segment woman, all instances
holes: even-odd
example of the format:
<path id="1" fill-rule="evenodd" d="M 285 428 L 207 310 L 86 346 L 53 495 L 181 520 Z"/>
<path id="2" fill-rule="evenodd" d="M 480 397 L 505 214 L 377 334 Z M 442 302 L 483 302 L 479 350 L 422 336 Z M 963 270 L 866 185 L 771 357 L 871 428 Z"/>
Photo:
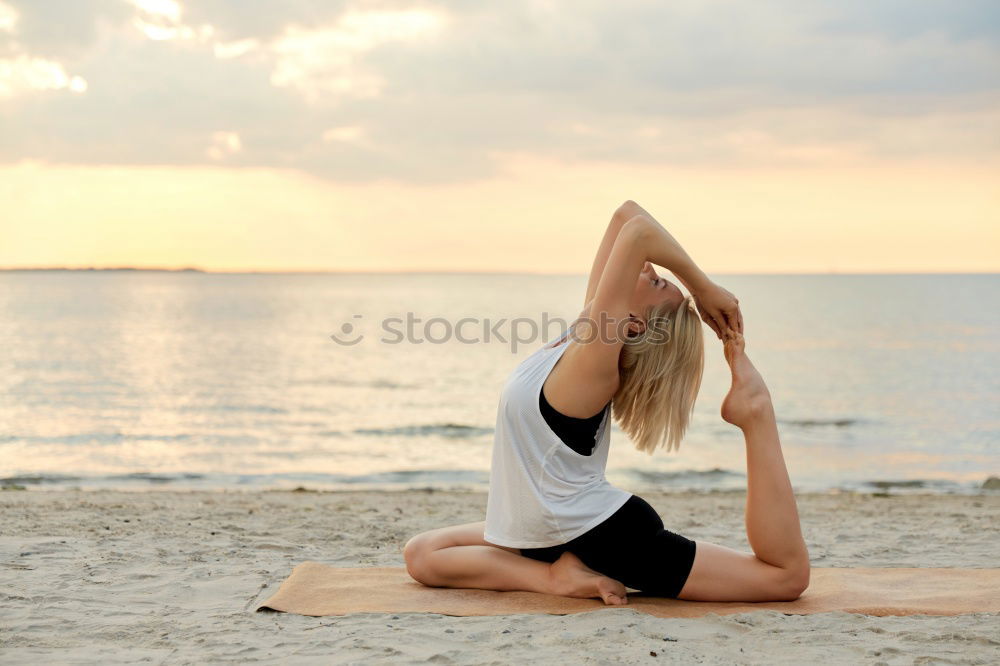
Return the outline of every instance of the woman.
<path id="1" fill-rule="evenodd" d="M 796 600 L 808 586 L 810 566 L 767 386 L 744 352 L 743 321 L 736 297 L 710 280 L 669 233 L 647 211 L 627 200 L 613 215 L 595 259 L 588 284 L 584 311 L 567 334 L 539 349 L 516 368 L 504 388 L 498 411 L 486 521 L 432 530 L 410 538 L 403 550 L 409 575 L 427 586 L 532 591 L 581 598 L 600 598 L 608 605 L 627 604 L 626 586 L 652 595 L 704 601 Z M 665 529 L 655 510 L 640 497 L 611 486 L 604 477 L 609 443 L 609 410 L 638 448 L 650 454 L 664 442 L 668 451 L 679 446 L 702 380 L 703 344 L 699 316 L 723 342 L 733 381 L 720 411 L 723 419 L 744 431 L 748 485 L 745 521 L 752 554 L 704 541 L 695 541 Z M 655 272 L 652 263 L 669 269 L 690 292 L 690 297 Z"/>

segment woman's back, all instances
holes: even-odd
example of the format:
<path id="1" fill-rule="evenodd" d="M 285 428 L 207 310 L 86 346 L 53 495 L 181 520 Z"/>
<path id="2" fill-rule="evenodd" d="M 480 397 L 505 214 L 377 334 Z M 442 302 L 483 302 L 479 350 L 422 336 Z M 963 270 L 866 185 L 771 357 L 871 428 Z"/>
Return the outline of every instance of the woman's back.
<path id="1" fill-rule="evenodd" d="M 539 395 L 549 374 L 567 349 L 567 344 L 549 344 L 537 350 L 516 367 L 505 384 L 498 406 L 484 539 L 496 545 L 521 548 L 540 548 L 564 543 L 585 532 L 612 514 L 628 500 L 631 494 L 610 485 L 604 477 L 610 441 L 610 410 L 605 411 L 595 438 L 596 444 L 591 455 L 582 455 L 565 444 L 546 422 L 540 410 Z"/>

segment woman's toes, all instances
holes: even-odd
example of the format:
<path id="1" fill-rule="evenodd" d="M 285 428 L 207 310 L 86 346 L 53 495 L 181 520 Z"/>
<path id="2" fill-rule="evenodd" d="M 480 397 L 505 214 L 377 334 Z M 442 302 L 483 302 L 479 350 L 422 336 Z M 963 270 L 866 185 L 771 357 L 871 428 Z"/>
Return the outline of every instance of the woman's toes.
<path id="1" fill-rule="evenodd" d="M 598 582 L 597 587 L 599 594 L 607 605 L 623 605 L 627 604 L 627 596 L 625 586 L 617 581 L 608 577 L 602 577 Z"/>
<path id="2" fill-rule="evenodd" d="M 605 600 L 606 605 L 627 605 L 627 598 L 619 596 L 615 594 L 608 594 Z"/>

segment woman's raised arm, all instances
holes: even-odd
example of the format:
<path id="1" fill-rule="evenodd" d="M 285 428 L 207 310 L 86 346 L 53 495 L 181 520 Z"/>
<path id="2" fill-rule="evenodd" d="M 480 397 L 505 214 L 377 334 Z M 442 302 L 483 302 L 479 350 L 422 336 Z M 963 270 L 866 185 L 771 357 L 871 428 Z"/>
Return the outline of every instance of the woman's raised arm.
<path id="1" fill-rule="evenodd" d="M 595 344 L 583 344 L 579 352 L 580 364 L 590 381 L 613 380 L 617 378 L 619 352 L 624 341 L 620 336 L 623 331 L 621 323 L 629 318 L 629 301 L 644 262 L 648 261 L 667 268 L 681 281 L 694 297 L 704 320 L 722 340 L 726 328 L 743 329 L 737 301 L 734 296 L 711 281 L 669 232 L 647 215 L 639 214 L 625 222 L 614 242 L 596 289 L 588 317 L 579 323 L 579 335 Z"/>
<path id="2" fill-rule="evenodd" d="M 594 261 L 588 285 L 584 306 L 584 315 L 591 312 L 590 306 L 597 293 L 598 288 L 616 240 L 627 222 L 635 218 L 642 218 L 653 232 L 657 248 L 652 250 L 646 260 L 670 270 L 688 290 L 692 295 L 701 318 L 716 334 L 719 339 L 723 339 L 726 327 L 743 334 L 743 319 L 735 296 L 710 280 L 695 264 L 680 245 L 653 216 L 632 200 L 627 200 L 615 211 Z"/>
<path id="3" fill-rule="evenodd" d="M 645 210 L 632 200 L 627 200 L 618 207 L 613 214 L 606 230 L 593 262 L 585 295 L 584 308 L 591 302 L 595 295 L 600 280 L 615 242 L 622 228 L 629 219 L 641 214 L 650 216 Z"/>

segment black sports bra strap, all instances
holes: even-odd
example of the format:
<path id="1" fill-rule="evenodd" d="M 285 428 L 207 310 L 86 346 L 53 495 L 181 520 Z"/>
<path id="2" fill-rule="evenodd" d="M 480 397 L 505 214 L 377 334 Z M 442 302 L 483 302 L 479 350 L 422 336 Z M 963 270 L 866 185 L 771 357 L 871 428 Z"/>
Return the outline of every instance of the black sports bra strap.
<path id="1" fill-rule="evenodd" d="M 543 388 L 539 393 L 539 405 L 541 413 L 546 422 L 565 444 L 578 453 L 587 456 L 592 455 L 596 445 L 596 438 L 597 432 L 603 420 L 607 406 L 600 412 L 591 417 L 585 418 L 577 418 L 564 415 L 551 406 L 545 397 Z"/>

